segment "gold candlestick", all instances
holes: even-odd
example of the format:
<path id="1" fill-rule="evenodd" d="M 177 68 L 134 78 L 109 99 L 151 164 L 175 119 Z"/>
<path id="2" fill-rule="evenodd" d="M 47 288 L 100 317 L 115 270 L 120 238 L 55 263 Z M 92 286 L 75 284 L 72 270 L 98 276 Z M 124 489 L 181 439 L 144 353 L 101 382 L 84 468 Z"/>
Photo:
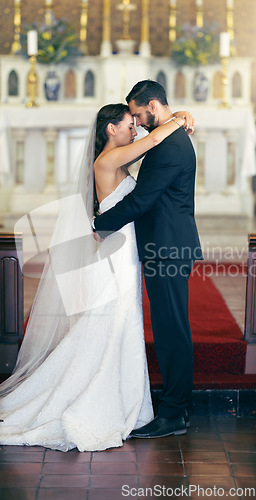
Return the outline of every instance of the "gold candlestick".
<path id="1" fill-rule="evenodd" d="M 21 22 L 21 0 L 14 0 L 14 40 L 11 47 L 11 54 L 15 54 L 17 51 L 21 50 L 20 38 Z"/>
<path id="2" fill-rule="evenodd" d="M 28 94 L 29 100 L 25 106 L 29 108 L 36 107 L 39 105 L 36 102 L 37 90 L 38 80 L 35 68 L 37 60 L 35 55 L 33 55 L 29 58 L 30 66 L 30 71 L 28 75 Z"/>
<path id="3" fill-rule="evenodd" d="M 203 5 L 201 3 L 197 3 L 196 21 L 196 23 L 197 27 L 202 28 L 203 26 Z"/>
<path id="4" fill-rule="evenodd" d="M 110 43 L 111 37 L 110 14 L 111 16 L 111 4 L 110 0 L 104 0 L 103 11 L 103 40 L 101 41 Z"/>
<path id="5" fill-rule="evenodd" d="M 176 7 L 176 0 L 170 0 L 170 4 L 169 21 L 169 39 L 170 43 L 174 42 L 176 39 L 176 18 L 177 14 Z"/>
<path id="6" fill-rule="evenodd" d="M 103 56 L 108 56 L 112 54 L 111 35 L 111 23 L 110 19 L 111 15 L 111 0 L 103 0 L 103 16 L 102 33 L 101 54 Z"/>
<path id="7" fill-rule="evenodd" d="M 235 39 L 234 38 L 234 10 L 233 1 L 231 0 L 227 0 L 227 32 L 229 33 L 230 39 L 231 40 Z"/>
<path id="8" fill-rule="evenodd" d="M 51 28 L 53 20 L 53 5 L 52 0 L 45 0 L 45 24 L 49 27 L 49 31 L 45 32 L 45 38 L 49 40 L 51 39 Z"/>
<path id="9" fill-rule="evenodd" d="M 231 42 L 230 49 L 231 54 L 232 56 L 236 56 L 237 55 L 237 51 L 236 48 L 232 42 L 234 39 L 234 4 L 232 0 L 227 0 L 227 31 L 229 34 Z"/>
<path id="10" fill-rule="evenodd" d="M 116 8 L 121 11 L 123 12 L 123 32 L 121 38 L 122 39 L 126 40 L 130 40 L 131 38 L 129 33 L 130 13 L 138 8 L 137 7 L 136 5 L 130 3 L 130 0 L 123 0 L 122 4 L 118 4 Z"/>
<path id="11" fill-rule="evenodd" d="M 150 37 L 149 35 L 150 31 L 149 22 L 149 0 L 142 0 L 141 3 L 141 39 L 139 48 L 139 52 L 141 56 L 148 57 L 151 55 Z"/>
<path id="12" fill-rule="evenodd" d="M 141 29 L 141 42 L 149 42 L 149 16 L 148 12 L 149 4 L 149 0 L 142 0 L 142 10 Z"/>
<path id="13" fill-rule="evenodd" d="M 222 71 L 221 81 L 222 85 L 222 100 L 220 104 L 219 103 L 219 108 L 226 109 L 230 109 L 230 105 L 228 104 L 227 97 L 228 79 L 227 75 L 228 57 L 221 57 Z"/>
<path id="14" fill-rule="evenodd" d="M 81 4 L 80 28 L 80 45 L 79 49 L 84 55 L 88 55 L 87 35 L 88 15 L 88 0 L 84 0 Z"/>

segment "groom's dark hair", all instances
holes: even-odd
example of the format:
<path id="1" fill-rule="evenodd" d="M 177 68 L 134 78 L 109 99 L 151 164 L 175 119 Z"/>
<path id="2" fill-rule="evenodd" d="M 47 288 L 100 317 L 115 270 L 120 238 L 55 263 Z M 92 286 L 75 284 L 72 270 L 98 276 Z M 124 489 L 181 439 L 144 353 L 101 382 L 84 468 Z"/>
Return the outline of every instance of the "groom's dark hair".
<path id="1" fill-rule="evenodd" d="M 145 106 L 152 100 L 156 100 L 160 102 L 164 106 L 168 105 L 165 89 L 157 82 L 149 79 L 147 80 L 139 81 L 132 89 L 128 95 L 127 94 L 126 100 L 129 105 L 130 100 L 135 100 L 136 105 L 141 106 Z"/>

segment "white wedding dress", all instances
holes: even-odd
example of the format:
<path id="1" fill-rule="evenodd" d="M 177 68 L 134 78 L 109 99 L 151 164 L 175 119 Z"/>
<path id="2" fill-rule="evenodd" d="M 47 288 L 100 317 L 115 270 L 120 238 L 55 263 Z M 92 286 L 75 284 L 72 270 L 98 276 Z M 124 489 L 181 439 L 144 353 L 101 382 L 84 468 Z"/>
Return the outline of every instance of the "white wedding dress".
<path id="1" fill-rule="evenodd" d="M 4 420 L 0 425 L 0 445 L 38 445 L 64 451 L 77 447 L 79 451 L 93 451 L 122 446 L 123 442 L 132 430 L 149 422 L 153 417 L 143 331 L 141 266 L 138 258 L 134 226 L 131 222 L 120 231 L 125 237 L 125 244 L 108 258 L 102 258 L 92 267 L 90 288 L 98 293 L 102 289 L 100 304 L 89 314 L 84 313 L 63 339 L 39 367 L 30 376 L 11 392 L 0 399 L 0 418 Z M 100 205 L 101 212 L 108 210 L 135 188 L 136 183 L 132 177 L 128 175 L 118 186 Z M 110 235 L 100 246 L 104 254 L 104 245 L 108 246 L 115 235 Z M 108 276 L 108 287 L 104 278 Z"/>

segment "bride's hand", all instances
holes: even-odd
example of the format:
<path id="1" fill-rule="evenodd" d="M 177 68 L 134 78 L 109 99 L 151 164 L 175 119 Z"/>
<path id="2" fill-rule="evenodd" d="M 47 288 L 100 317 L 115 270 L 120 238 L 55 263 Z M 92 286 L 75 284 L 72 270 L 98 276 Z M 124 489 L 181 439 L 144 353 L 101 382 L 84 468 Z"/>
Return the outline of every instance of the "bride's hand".
<path id="1" fill-rule="evenodd" d="M 178 111 L 180 112 L 176 112 L 173 114 L 177 117 L 182 118 L 185 120 L 185 128 L 187 132 L 189 135 L 193 133 L 194 131 L 194 119 L 190 112 L 186 111 Z"/>

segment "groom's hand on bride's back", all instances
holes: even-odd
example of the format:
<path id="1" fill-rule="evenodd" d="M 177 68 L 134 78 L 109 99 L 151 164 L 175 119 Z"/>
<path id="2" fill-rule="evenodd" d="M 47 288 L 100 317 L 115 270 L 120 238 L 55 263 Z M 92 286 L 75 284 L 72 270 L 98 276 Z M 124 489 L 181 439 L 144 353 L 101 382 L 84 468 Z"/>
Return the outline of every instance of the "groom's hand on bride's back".
<path id="1" fill-rule="evenodd" d="M 92 232 L 94 240 L 98 242 L 103 242 L 104 240 L 104 238 L 101 238 L 99 234 L 98 233 L 93 231 L 93 234 Z"/>
<path id="2" fill-rule="evenodd" d="M 105 238 L 102 238 L 96 231 L 95 227 L 94 222 L 96 218 L 96 216 L 94 216 L 91 223 L 91 227 L 94 240 L 98 242 L 103 242 Z"/>

